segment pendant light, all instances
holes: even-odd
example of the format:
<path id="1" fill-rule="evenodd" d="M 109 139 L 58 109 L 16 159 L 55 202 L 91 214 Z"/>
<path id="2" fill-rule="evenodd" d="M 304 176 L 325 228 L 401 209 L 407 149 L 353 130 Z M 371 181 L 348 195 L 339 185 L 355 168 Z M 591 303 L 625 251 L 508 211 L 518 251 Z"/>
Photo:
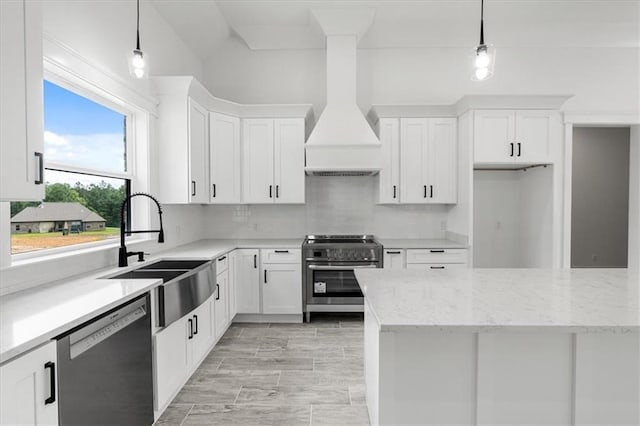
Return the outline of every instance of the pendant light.
<path id="1" fill-rule="evenodd" d="M 480 34 L 480 40 L 479 45 L 474 48 L 473 55 L 473 67 L 474 71 L 471 77 L 472 80 L 477 81 L 482 81 L 490 78 L 493 74 L 495 59 L 495 50 L 494 46 L 485 44 L 484 39 L 484 27 L 483 22 L 484 0 L 481 0 L 481 11 Z"/>
<path id="2" fill-rule="evenodd" d="M 144 55 L 140 47 L 140 36 L 139 32 L 140 12 L 140 0 L 137 0 L 137 13 L 136 36 L 136 47 L 133 51 L 129 61 L 129 68 L 130 74 L 136 78 L 141 79 L 148 77 L 148 67 L 145 62 Z"/>

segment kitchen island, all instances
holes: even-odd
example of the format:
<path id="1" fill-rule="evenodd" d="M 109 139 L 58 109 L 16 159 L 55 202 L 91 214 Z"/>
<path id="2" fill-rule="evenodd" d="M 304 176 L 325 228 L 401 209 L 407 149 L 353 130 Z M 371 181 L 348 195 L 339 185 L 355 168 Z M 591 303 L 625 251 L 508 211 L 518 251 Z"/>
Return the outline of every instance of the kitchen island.
<path id="1" fill-rule="evenodd" d="M 357 270 L 356 275 L 365 297 L 365 368 L 369 416 L 373 425 L 442 424 L 470 425 L 481 424 L 542 424 L 565 425 L 579 424 L 640 425 L 640 280 L 638 274 L 624 269 L 541 270 L 527 269 L 452 269 L 430 271 L 408 270 Z"/>

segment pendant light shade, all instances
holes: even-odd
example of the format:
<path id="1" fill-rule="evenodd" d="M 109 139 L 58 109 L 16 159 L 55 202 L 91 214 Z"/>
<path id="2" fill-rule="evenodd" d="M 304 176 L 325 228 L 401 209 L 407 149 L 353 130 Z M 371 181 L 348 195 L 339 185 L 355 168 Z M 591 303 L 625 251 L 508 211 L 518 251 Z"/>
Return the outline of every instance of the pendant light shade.
<path id="1" fill-rule="evenodd" d="M 137 0 L 137 14 L 136 37 L 136 47 L 131 54 L 128 62 L 129 64 L 129 71 L 132 76 L 138 79 L 148 78 L 148 64 L 146 63 L 145 56 L 140 47 L 140 34 L 139 30 L 140 12 L 139 0 Z"/>
<path id="2" fill-rule="evenodd" d="M 481 11 L 480 34 L 480 42 L 473 50 L 472 58 L 473 62 L 473 71 L 471 79 L 475 81 L 482 81 L 490 78 L 493 74 L 496 53 L 493 45 L 485 44 L 484 37 L 484 26 L 483 19 L 484 1 L 481 0 Z"/>

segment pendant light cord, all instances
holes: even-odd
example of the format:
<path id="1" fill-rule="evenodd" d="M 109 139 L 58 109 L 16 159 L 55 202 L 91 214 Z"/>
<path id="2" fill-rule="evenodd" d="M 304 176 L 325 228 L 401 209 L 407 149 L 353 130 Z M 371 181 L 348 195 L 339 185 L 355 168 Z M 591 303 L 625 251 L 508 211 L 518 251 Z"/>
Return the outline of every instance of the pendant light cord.
<path id="1" fill-rule="evenodd" d="M 137 27 L 136 25 L 137 31 L 137 35 L 136 50 L 140 50 L 140 38 L 139 31 L 140 11 L 140 0 L 137 0 Z"/>
<path id="2" fill-rule="evenodd" d="M 484 40 L 483 21 L 483 1 L 485 0 L 481 0 L 481 18 L 480 37 L 480 45 L 484 45 Z"/>

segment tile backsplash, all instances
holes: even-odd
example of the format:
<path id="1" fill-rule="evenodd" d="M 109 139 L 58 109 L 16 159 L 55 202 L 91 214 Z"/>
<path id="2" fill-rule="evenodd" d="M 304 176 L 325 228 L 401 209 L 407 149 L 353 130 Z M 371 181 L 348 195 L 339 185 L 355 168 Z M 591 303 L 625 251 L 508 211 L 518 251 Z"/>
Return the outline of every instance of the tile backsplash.
<path id="1" fill-rule="evenodd" d="M 208 206 L 204 207 L 204 225 L 207 238 L 295 238 L 308 234 L 325 234 L 372 233 L 381 238 L 442 238 L 445 234 L 448 206 L 438 205 L 377 205 L 378 178 L 374 177 L 308 177 L 306 179 L 306 205 L 252 205 Z"/>

